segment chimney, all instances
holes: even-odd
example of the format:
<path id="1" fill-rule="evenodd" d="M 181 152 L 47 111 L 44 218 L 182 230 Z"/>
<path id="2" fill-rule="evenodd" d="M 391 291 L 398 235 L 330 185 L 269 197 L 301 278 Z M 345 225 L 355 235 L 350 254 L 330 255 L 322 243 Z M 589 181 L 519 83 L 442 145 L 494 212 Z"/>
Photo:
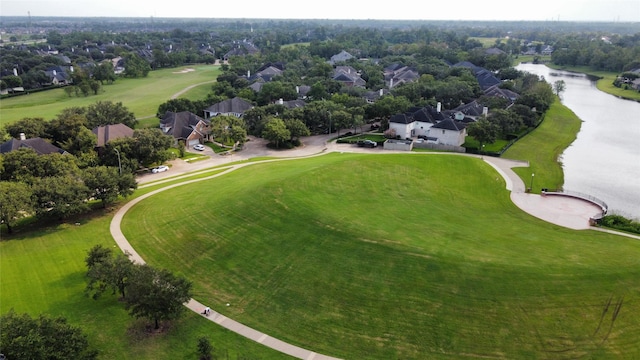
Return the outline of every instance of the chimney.
<path id="1" fill-rule="evenodd" d="M 25 133 L 21 133 L 19 134 L 20 140 L 26 140 L 26 136 Z"/>
<path id="2" fill-rule="evenodd" d="M 283 99 L 281 97 L 278 101 L 278 104 L 283 105 L 284 103 Z"/>
<path id="3" fill-rule="evenodd" d="M 381 88 L 379 91 L 379 96 L 382 97 L 384 93 L 384 89 Z"/>
<path id="4" fill-rule="evenodd" d="M 441 102 L 438 102 L 437 105 L 437 109 L 436 107 L 437 113 L 439 113 L 441 112 L 441 106 L 442 108 Z"/>
<path id="5" fill-rule="evenodd" d="M 70 72 L 72 72 L 73 74 L 74 70 L 73 66 L 68 67 L 70 68 Z"/>
<path id="6" fill-rule="evenodd" d="M 53 73 L 53 75 L 56 76 L 57 74 L 57 72 L 54 68 Z"/>
<path id="7" fill-rule="evenodd" d="M 247 78 L 250 78 L 251 77 L 251 73 L 249 69 L 247 72 Z"/>
<path id="8" fill-rule="evenodd" d="M 390 89 L 393 88 L 394 83 L 393 78 L 390 80 L 390 84 L 389 87 Z"/>
<path id="9" fill-rule="evenodd" d="M 483 112 L 481 113 L 485 116 L 489 115 L 488 114 L 488 107 L 483 107 Z"/>
<path id="10" fill-rule="evenodd" d="M 13 71 L 14 76 L 18 76 L 18 73 L 16 68 L 14 68 Z"/>
<path id="11" fill-rule="evenodd" d="M 296 88 L 296 93 L 299 94 L 300 92 L 299 86 L 294 87 Z"/>

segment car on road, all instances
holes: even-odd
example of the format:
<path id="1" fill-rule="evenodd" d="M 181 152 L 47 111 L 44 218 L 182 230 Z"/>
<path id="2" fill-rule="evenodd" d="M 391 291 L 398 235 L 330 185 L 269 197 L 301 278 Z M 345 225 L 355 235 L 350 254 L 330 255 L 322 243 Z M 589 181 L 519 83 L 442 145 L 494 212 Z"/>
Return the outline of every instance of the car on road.
<path id="1" fill-rule="evenodd" d="M 199 151 L 204 151 L 205 149 L 204 145 L 201 144 L 197 144 L 193 146 L 193 149 Z"/>
<path id="2" fill-rule="evenodd" d="M 156 167 L 151 170 L 152 173 L 157 173 L 164 172 L 169 170 L 169 167 L 165 165 L 161 165 L 161 166 Z"/>
<path id="3" fill-rule="evenodd" d="M 367 139 L 363 140 L 359 140 L 357 143 L 357 146 L 362 147 L 364 147 L 373 148 L 378 146 L 377 142 Z"/>

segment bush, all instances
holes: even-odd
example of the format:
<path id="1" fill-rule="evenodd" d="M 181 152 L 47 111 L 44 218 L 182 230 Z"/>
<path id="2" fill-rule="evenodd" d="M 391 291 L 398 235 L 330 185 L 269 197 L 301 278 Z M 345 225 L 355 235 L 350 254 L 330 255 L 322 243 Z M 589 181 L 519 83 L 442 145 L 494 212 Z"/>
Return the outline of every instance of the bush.
<path id="1" fill-rule="evenodd" d="M 601 224 L 606 227 L 629 232 L 634 233 L 640 234 L 640 222 L 638 222 L 631 220 L 619 215 L 606 215 L 602 220 Z"/>

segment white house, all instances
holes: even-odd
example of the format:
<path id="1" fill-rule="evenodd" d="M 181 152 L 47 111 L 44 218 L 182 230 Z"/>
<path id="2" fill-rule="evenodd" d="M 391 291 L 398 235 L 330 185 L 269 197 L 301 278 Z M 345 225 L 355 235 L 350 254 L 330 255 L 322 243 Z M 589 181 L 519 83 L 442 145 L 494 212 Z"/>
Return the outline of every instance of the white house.
<path id="1" fill-rule="evenodd" d="M 389 121 L 389 128 L 394 130 L 396 134 L 403 138 L 412 138 L 418 136 L 429 136 L 429 129 L 436 124 L 446 119 L 445 118 L 441 111 L 441 106 L 439 103 L 437 107 L 438 108 L 428 107 L 413 109 L 404 114 L 398 114 L 391 117 Z"/>
<path id="2" fill-rule="evenodd" d="M 467 135 L 466 128 L 466 123 L 461 122 L 453 119 L 446 119 L 430 127 L 428 137 L 437 138 L 437 142 L 440 144 L 457 146 L 461 146 L 465 141 Z"/>

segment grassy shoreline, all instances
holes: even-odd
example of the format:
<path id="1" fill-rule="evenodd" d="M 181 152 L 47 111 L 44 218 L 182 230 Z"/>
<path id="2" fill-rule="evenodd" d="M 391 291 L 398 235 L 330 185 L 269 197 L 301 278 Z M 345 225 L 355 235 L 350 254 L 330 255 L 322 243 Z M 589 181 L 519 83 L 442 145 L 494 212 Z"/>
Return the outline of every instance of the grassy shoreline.
<path id="1" fill-rule="evenodd" d="M 540 193 L 540 188 L 557 189 L 562 189 L 564 182 L 564 176 L 561 163 L 559 158 L 563 152 L 576 138 L 581 126 L 582 121 L 569 109 L 556 99 L 547 112 L 541 125 L 536 129 L 512 145 L 502 156 L 506 158 L 528 161 L 530 168 L 513 168 L 514 172 L 522 179 L 525 184 L 529 184 L 531 180 L 531 173 L 535 174 L 533 192 Z"/>

